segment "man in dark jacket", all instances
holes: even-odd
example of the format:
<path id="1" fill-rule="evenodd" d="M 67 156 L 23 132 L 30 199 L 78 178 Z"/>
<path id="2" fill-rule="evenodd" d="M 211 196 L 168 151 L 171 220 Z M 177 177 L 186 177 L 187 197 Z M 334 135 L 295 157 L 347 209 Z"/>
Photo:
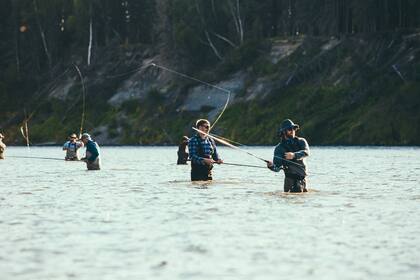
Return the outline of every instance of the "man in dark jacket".
<path id="1" fill-rule="evenodd" d="M 191 181 L 205 181 L 212 180 L 212 174 L 211 170 L 214 163 L 223 163 L 223 161 L 219 158 L 214 141 L 205 135 L 209 133 L 210 126 L 210 122 L 205 119 L 199 119 L 196 123 L 196 127 L 199 132 L 195 135 L 189 139 L 188 146 L 191 162 Z"/>
<path id="2" fill-rule="evenodd" d="M 188 145 L 189 138 L 187 136 L 183 136 L 179 145 L 177 154 L 178 156 L 177 164 L 187 164 L 189 154 L 188 153 L 186 150 Z"/>
<path id="3" fill-rule="evenodd" d="M 307 192 L 306 180 L 307 172 L 304 158 L 310 155 L 308 142 L 304 138 L 296 137 L 295 133 L 299 129 L 299 125 L 293 123 L 290 119 L 286 119 L 282 123 L 279 130 L 279 134 L 281 138 L 280 142 L 276 147 L 274 153 L 273 161 L 269 161 L 267 164 L 268 168 L 273 171 L 278 172 L 283 168 L 285 176 L 284 183 L 284 192 Z"/>
<path id="4" fill-rule="evenodd" d="M 98 144 L 92 140 L 90 135 L 87 133 L 83 133 L 81 139 L 84 144 L 86 148 L 86 156 L 80 160 L 85 161 L 87 165 L 87 169 L 90 170 L 100 170 L 100 152 Z"/>

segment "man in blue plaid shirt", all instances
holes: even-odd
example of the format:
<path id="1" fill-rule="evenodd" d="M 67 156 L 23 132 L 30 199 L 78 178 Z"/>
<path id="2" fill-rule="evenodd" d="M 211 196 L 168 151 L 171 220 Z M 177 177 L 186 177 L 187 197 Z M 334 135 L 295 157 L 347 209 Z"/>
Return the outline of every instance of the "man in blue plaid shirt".
<path id="1" fill-rule="evenodd" d="M 212 180 L 212 172 L 211 172 L 214 163 L 220 164 L 224 162 L 219 158 L 214 141 L 208 137 L 204 134 L 197 132 L 197 134 L 190 138 L 188 143 L 188 147 L 190 155 L 191 163 L 191 181 L 205 181 Z M 196 128 L 200 131 L 207 133 L 209 132 L 210 124 L 209 120 L 203 119 L 199 119 L 196 123 Z"/>

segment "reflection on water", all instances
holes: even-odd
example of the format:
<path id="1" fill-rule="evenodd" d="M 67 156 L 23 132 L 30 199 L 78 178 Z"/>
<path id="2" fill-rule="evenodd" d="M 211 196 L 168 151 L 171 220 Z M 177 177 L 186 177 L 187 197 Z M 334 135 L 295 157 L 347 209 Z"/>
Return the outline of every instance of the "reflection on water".
<path id="1" fill-rule="evenodd" d="M 8 158 L 0 163 L 2 178 L 0 190 L 0 279 L 265 279 L 420 279 L 420 239 L 419 208 L 420 148 L 372 148 L 362 147 L 342 148 L 332 147 L 314 148 L 308 161 L 310 173 L 308 194 L 286 194 L 282 192 L 283 174 L 257 168 L 221 165 L 214 168 L 214 182 L 190 183 L 189 178 L 189 166 L 176 165 L 176 147 L 103 147 L 103 170 L 87 172 L 84 163 L 55 160 L 64 156 L 59 147 L 33 148 L 29 152 L 24 148 L 10 147 L 7 151 Z M 228 162 L 265 166 L 264 163 L 234 150 L 220 147 L 220 155 Z M 255 154 L 268 159 L 272 156 L 272 148 L 256 147 L 250 149 Z"/>

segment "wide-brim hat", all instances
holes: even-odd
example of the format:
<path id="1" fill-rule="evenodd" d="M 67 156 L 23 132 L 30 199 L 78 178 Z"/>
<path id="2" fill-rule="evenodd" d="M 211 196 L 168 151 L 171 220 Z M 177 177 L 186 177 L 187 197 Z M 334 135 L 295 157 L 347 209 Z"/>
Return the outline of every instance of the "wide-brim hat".
<path id="1" fill-rule="evenodd" d="M 73 138 L 77 138 L 77 135 L 74 133 L 73 133 L 68 137 Z"/>
<path id="2" fill-rule="evenodd" d="M 297 130 L 299 129 L 299 125 L 294 123 L 293 121 L 289 119 L 284 119 L 286 120 L 283 120 L 279 129 L 279 133 L 282 133 L 287 130 L 293 128 L 291 129 Z"/>
<path id="3" fill-rule="evenodd" d="M 0 139 L 4 138 L 4 136 L 1 132 L 0 135 Z"/>

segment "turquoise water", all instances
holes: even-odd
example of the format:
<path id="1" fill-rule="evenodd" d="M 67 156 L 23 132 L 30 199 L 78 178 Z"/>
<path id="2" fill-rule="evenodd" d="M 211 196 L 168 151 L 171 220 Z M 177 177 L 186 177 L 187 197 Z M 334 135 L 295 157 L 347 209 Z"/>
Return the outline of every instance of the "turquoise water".
<path id="1" fill-rule="evenodd" d="M 102 147 L 103 170 L 86 172 L 84 163 L 38 158 L 33 157 L 64 158 L 60 147 L 31 148 L 9 147 L 6 160 L 1 161 L 0 210 L 0 272 L 1 280 L 16 279 L 420 279 L 420 273 L 420 148 L 314 147 L 308 162 L 310 173 L 309 182 L 310 192 L 302 195 L 281 193 L 283 174 L 257 168 L 245 168 L 223 165 L 214 167 L 214 182 L 207 184 L 190 183 L 189 178 L 189 166 L 176 166 L 176 147 Z M 265 166 L 263 162 L 231 149 L 220 147 L 220 155 L 227 162 Z M 268 160 L 272 156 L 273 147 L 255 147 L 248 150 Z"/>

